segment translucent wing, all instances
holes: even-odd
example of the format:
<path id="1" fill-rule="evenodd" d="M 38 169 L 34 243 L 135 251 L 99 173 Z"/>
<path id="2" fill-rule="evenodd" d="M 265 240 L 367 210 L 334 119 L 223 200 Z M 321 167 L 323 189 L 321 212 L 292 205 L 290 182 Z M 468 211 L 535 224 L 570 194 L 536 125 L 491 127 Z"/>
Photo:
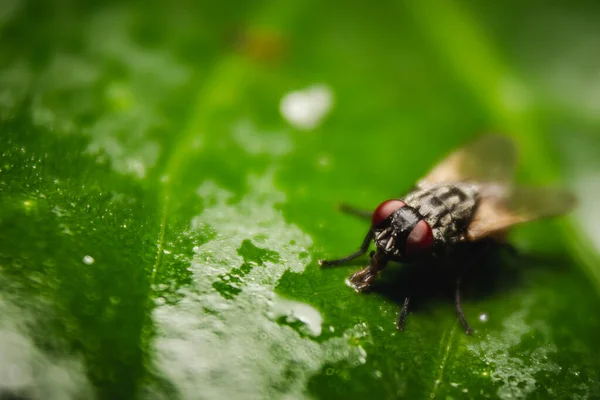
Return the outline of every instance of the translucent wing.
<path id="1" fill-rule="evenodd" d="M 517 150 L 512 140 L 505 136 L 492 134 L 488 134 L 479 138 L 450 154 L 436 166 L 424 177 L 418 183 L 419 187 L 429 186 L 434 184 L 447 183 L 459 181 L 502 182 L 510 182 L 513 178 L 517 160 Z"/>
<path id="2" fill-rule="evenodd" d="M 467 230 L 467 239 L 473 241 L 501 233 L 513 225 L 537 219 L 565 214 L 575 206 L 576 200 L 572 194 L 564 190 L 545 187 L 511 187 L 507 185 L 496 184 L 482 185 L 480 203 L 472 221 Z"/>

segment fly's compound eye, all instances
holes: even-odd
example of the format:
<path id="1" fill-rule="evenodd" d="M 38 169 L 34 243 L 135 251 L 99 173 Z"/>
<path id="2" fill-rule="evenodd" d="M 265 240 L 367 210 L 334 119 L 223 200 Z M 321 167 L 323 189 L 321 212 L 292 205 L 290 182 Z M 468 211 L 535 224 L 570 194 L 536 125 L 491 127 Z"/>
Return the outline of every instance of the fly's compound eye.
<path id="1" fill-rule="evenodd" d="M 373 213 L 372 220 L 372 226 L 377 226 L 391 215 L 396 211 L 406 205 L 403 201 L 395 199 L 391 199 L 393 200 L 388 200 L 382 203 L 377 207 Z"/>
<path id="2" fill-rule="evenodd" d="M 433 245 L 434 241 L 432 230 L 429 224 L 424 220 L 420 220 L 415 226 L 412 230 L 407 238 L 406 242 L 406 246 L 405 250 L 407 255 L 414 255 L 425 252 L 431 249 Z"/>

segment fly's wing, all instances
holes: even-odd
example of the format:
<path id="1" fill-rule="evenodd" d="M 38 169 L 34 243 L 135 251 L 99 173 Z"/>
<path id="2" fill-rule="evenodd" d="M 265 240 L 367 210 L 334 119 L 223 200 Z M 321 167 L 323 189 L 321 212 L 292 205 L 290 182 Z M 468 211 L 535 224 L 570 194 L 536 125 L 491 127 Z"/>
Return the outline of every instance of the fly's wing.
<path id="1" fill-rule="evenodd" d="M 555 188 L 541 187 L 511 187 L 507 185 L 495 184 L 482 185 L 480 203 L 472 221 L 467 230 L 467 240 L 474 241 L 503 232 L 507 229 L 516 224 L 538 219 L 564 214 L 573 208 L 576 202 L 575 197 L 567 191 Z"/>
<path id="2" fill-rule="evenodd" d="M 450 154 L 438 164 L 424 177 L 418 183 L 418 187 L 426 187 L 431 185 L 461 181 L 496 182 L 510 182 L 513 178 L 517 161 L 517 150 L 512 140 L 505 136 L 493 134 L 488 134 L 481 137 Z"/>

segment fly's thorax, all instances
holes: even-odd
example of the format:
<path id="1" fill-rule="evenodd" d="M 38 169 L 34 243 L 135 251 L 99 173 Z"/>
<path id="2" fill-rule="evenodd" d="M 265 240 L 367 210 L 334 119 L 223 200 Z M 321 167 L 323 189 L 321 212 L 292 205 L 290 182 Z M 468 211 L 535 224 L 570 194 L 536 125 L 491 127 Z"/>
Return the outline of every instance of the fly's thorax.
<path id="1" fill-rule="evenodd" d="M 459 182 L 451 184 L 434 185 L 416 190 L 410 193 L 405 199 L 406 204 L 415 209 L 431 226 L 437 247 L 443 247 L 460 242 L 464 239 L 466 230 L 472 220 L 479 203 L 480 186 L 474 183 L 464 182 Z"/>

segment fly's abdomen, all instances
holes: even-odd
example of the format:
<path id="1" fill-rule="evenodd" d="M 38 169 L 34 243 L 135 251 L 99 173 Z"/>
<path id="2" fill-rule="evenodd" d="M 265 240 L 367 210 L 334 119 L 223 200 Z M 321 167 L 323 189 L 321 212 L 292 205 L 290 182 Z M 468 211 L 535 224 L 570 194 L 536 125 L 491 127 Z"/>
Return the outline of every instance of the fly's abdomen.
<path id="1" fill-rule="evenodd" d="M 463 240 L 465 232 L 474 215 L 477 208 L 479 197 L 478 185 L 465 182 L 432 186 L 415 190 L 408 195 L 404 200 L 406 204 L 414 208 L 431 226 L 436 244 L 444 246 L 456 243 Z"/>

